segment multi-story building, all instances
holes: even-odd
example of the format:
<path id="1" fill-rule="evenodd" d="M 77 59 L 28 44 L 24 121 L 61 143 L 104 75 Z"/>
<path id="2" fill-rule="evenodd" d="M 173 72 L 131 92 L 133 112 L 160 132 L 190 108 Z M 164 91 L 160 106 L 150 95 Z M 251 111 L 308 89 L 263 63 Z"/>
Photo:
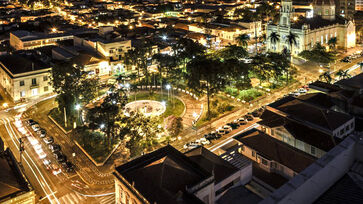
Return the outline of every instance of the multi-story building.
<path id="1" fill-rule="evenodd" d="M 67 40 L 69 39 L 73 39 L 73 34 L 62 33 L 48 34 L 38 33 L 21 30 L 19 30 L 10 33 L 10 46 L 16 50 L 28 50 L 36 48 L 45 46 L 54 45 L 59 41 Z"/>
<path id="2" fill-rule="evenodd" d="M 249 158 L 259 165 L 259 167 L 266 171 L 270 173 L 275 173 L 280 175 L 288 179 L 290 179 L 302 171 L 311 164 L 315 161 L 315 158 L 276 139 L 256 129 L 252 129 L 236 136 L 233 138 L 238 141 L 239 147 L 238 152 Z"/>
<path id="3" fill-rule="evenodd" d="M 0 84 L 11 97 L 12 97 L 13 101 L 18 101 L 23 99 L 27 99 L 44 95 L 52 93 L 53 89 L 50 83 L 51 66 L 46 63 L 42 62 L 40 56 L 31 51 L 23 51 L 21 52 L 17 52 L 13 54 L 0 56 Z"/>
<path id="4" fill-rule="evenodd" d="M 355 0 L 355 10 L 358 11 L 363 11 L 363 0 Z"/>
<path id="5" fill-rule="evenodd" d="M 156 203 L 160 204 L 181 203 L 189 204 L 198 203 L 212 204 L 229 189 L 238 185 L 244 185 L 251 179 L 252 171 L 251 163 L 246 158 L 244 164 L 238 167 L 234 166 L 225 160 L 202 147 L 194 149 L 184 154 L 170 146 L 166 146 L 155 151 L 140 157 L 120 166 L 116 167 L 114 174 L 115 178 L 116 203 Z"/>
<path id="6" fill-rule="evenodd" d="M 267 29 L 267 38 L 269 38 L 273 32 L 281 36 L 275 41 L 269 39 L 267 42 L 267 50 L 274 52 L 280 52 L 284 49 L 293 50 L 293 55 L 297 55 L 302 51 L 311 49 L 317 42 L 324 46 L 328 46 L 328 43 L 331 38 L 337 38 L 337 48 L 344 49 L 355 47 L 356 41 L 355 26 L 353 22 L 335 14 L 335 5 L 333 1 L 327 0 L 315 0 L 313 4 L 314 17 L 310 18 L 300 18 L 295 21 L 292 18 L 294 12 L 291 0 L 283 0 L 281 4 L 280 17 L 280 22 L 277 24 L 268 24 Z M 289 44 L 286 40 L 286 37 L 291 33 L 295 34 L 297 43 L 291 49 Z"/>
<path id="7" fill-rule="evenodd" d="M 347 18 L 351 19 L 353 16 L 355 12 L 356 8 L 356 4 L 358 0 L 336 0 L 335 3 L 337 7 L 336 6 L 336 10 L 337 14 L 338 14 L 346 18 Z"/>

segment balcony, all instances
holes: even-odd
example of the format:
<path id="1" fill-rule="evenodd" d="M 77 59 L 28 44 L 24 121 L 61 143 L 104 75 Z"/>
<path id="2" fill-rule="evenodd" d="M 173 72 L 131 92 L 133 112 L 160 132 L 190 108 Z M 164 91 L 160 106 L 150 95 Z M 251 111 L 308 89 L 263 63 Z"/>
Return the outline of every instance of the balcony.
<path id="1" fill-rule="evenodd" d="M 31 84 L 30 89 L 39 88 L 39 84 L 38 83 L 36 84 Z"/>

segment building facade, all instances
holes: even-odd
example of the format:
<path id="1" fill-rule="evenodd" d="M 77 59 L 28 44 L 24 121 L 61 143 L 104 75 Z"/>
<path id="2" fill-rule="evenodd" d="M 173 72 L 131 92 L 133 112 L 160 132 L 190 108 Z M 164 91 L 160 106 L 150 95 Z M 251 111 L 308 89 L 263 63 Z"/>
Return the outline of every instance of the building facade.
<path id="1" fill-rule="evenodd" d="M 2 56 L 0 59 L 0 84 L 11 97 L 12 97 L 13 101 L 18 101 L 44 95 L 49 94 L 53 92 L 53 88 L 50 83 L 51 81 L 50 77 L 51 67 L 47 66 L 40 65 L 36 63 L 30 62 L 20 56 L 15 56 L 10 55 L 6 56 Z M 13 61 L 23 61 L 25 64 L 19 64 Z M 18 66 L 25 66 L 20 69 L 18 69 Z"/>
<path id="2" fill-rule="evenodd" d="M 303 17 L 294 21 L 292 18 L 294 11 L 291 0 L 283 0 L 281 4 L 280 15 L 280 21 L 277 25 L 273 24 L 268 24 L 267 29 L 267 50 L 274 52 L 280 52 L 286 48 L 294 55 L 298 54 L 302 51 L 311 49 L 317 42 L 324 46 L 328 47 L 328 43 L 331 38 L 336 38 L 337 42 L 336 46 L 341 49 L 345 49 L 355 47 L 356 39 L 355 30 L 355 26 L 353 22 L 335 14 L 335 5 L 333 1 L 325 0 L 316 0 L 313 4 L 313 9 L 314 15 L 310 18 Z M 287 37 L 292 32 L 296 37 L 296 45 L 292 45 L 292 49 L 287 41 Z M 275 41 L 270 39 L 271 33 L 275 33 L 279 35 L 279 39 Z"/>

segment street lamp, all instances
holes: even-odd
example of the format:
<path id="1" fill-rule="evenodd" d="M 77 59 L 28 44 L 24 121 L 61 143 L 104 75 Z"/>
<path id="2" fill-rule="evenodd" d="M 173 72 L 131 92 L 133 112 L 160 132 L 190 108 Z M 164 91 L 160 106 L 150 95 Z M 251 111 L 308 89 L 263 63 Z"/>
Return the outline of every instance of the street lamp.
<path id="1" fill-rule="evenodd" d="M 168 91 L 168 101 L 169 99 L 169 98 L 171 86 L 172 85 L 168 84 L 167 83 L 166 88 Z"/>
<path id="2" fill-rule="evenodd" d="M 163 35 L 162 38 L 164 41 L 168 39 L 167 35 Z"/>
<path id="3" fill-rule="evenodd" d="M 104 126 L 106 125 L 102 124 L 100 125 L 100 129 L 102 129 L 106 127 Z"/>

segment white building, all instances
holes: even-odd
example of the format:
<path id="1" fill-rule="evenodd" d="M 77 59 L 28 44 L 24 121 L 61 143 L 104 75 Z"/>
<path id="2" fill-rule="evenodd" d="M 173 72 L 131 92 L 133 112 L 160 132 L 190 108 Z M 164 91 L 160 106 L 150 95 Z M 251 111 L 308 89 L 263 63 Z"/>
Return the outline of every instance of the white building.
<path id="1" fill-rule="evenodd" d="M 25 53 L 16 53 L 18 54 L 0 56 L 0 84 L 6 91 L 12 97 L 13 101 L 19 101 L 23 99 L 27 99 L 41 96 L 47 94 L 53 93 L 53 88 L 50 82 L 51 67 L 45 63 L 36 58 L 32 53 L 27 52 Z"/>
<path id="2" fill-rule="evenodd" d="M 280 52 L 285 48 L 291 50 L 289 43 L 285 41 L 290 32 L 297 36 L 297 45 L 293 45 L 293 55 L 296 55 L 302 51 L 310 49 L 317 43 L 326 46 L 331 38 L 336 37 L 337 39 L 337 48 L 344 49 L 355 47 L 356 36 L 355 31 L 355 26 L 353 22 L 335 14 L 335 3 L 331 0 L 315 0 L 313 3 L 313 16 L 302 17 L 294 21 L 292 17 L 294 12 L 293 6 L 291 0 L 283 0 L 281 3 L 280 16 L 280 20 L 278 24 L 268 24 L 267 29 L 267 50 L 274 52 Z M 277 42 L 273 42 L 270 37 L 273 32 L 279 35 Z"/>

